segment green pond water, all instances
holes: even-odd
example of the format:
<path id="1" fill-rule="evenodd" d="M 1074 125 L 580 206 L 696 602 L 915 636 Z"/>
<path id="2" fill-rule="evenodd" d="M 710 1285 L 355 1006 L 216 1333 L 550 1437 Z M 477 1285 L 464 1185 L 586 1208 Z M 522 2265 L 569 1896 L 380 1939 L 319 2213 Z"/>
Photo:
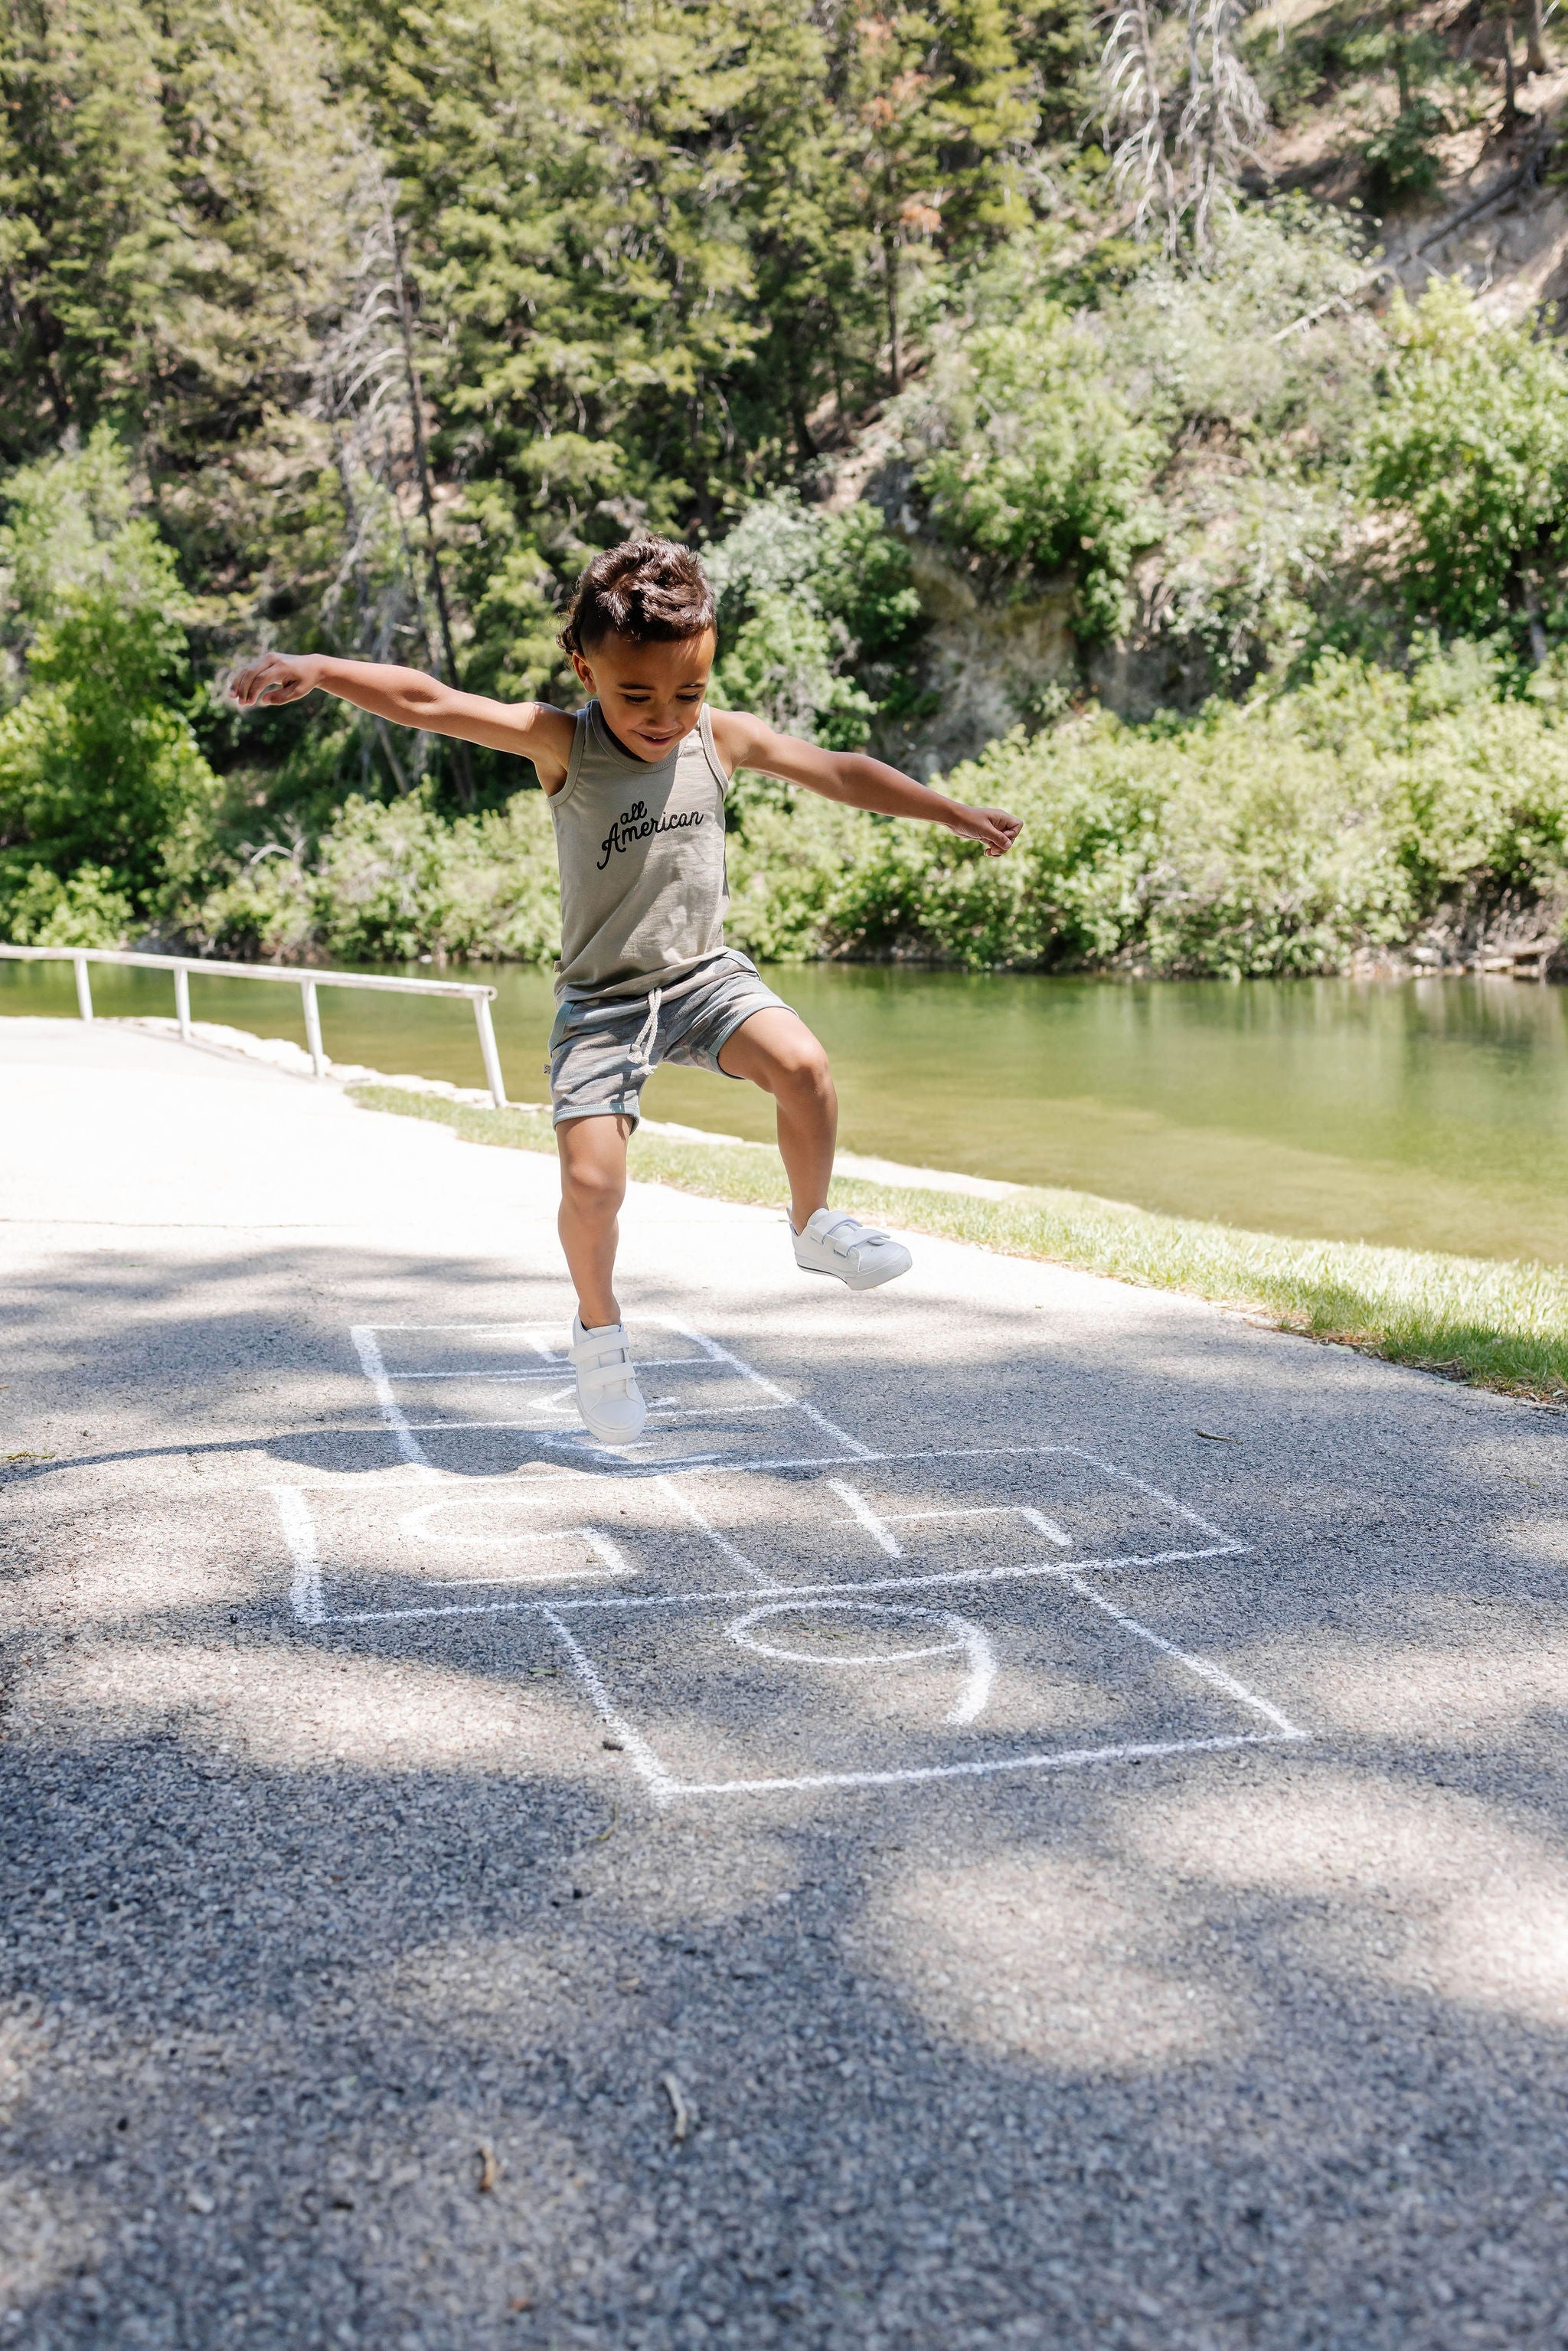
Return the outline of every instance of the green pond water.
<path id="1" fill-rule="evenodd" d="M 831 1050 L 841 1092 L 844 1146 L 925 1165 L 1082 1189 L 1145 1207 L 1279 1232 L 1568 1263 L 1568 990 L 1487 979 L 1143 984 L 851 967 L 810 967 L 768 974 Z M 477 1084 L 483 1081 L 472 1017 L 464 1003 L 321 989 L 326 1049 L 334 1059 Z M 538 1102 L 552 1000 L 548 973 L 507 969 L 451 975 L 496 979 L 496 1024 L 510 1096 Z M 771 1134 L 769 1104 L 750 1088 L 696 1072 L 664 1070 L 645 1092 L 649 1114 L 762 1140 Z M 294 988 L 194 977 L 193 1016 L 304 1041 Z M 0 964 L 0 1012 L 68 1015 L 76 1010 L 70 967 Z M 106 1016 L 172 1011 L 167 976 L 94 967 L 94 1000 Z"/>

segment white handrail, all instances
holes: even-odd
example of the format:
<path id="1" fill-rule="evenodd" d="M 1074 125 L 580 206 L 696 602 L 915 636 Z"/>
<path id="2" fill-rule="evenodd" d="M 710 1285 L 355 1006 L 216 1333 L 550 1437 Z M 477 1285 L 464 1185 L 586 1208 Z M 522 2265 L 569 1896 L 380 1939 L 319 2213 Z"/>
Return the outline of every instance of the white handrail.
<path id="1" fill-rule="evenodd" d="M 214 960 L 120 950 L 0 945 L 0 959 L 70 961 L 74 966 L 79 1016 L 89 1022 L 94 1016 L 88 965 L 94 963 L 165 970 L 173 973 L 176 1013 L 182 1040 L 192 1042 L 189 979 L 193 972 L 207 977 L 283 982 L 298 987 L 314 1073 L 319 1079 L 327 1074 L 316 990 L 322 986 L 465 998 L 472 1003 L 487 1085 L 495 1106 L 505 1107 L 507 1101 L 490 1008 L 497 990 L 486 984 L 409 978 Z"/>

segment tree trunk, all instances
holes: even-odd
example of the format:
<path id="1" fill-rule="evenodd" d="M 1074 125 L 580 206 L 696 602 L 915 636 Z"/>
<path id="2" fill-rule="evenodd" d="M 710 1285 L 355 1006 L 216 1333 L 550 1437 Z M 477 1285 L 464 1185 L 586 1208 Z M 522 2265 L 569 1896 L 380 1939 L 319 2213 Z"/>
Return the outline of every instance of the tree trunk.
<path id="1" fill-rule="evenodd" d="M 382 461 L 388 495 L 397 524 L 400 542 L 411 580 L 417 580 L 418 565 L 397 490 L 397 469 L 394 458 L 390 426 L 383 426 Z M 430 633 L 427 609 L 424 599 L 416 592 L 415 610 L 424 657 L 433 669 L 436 666 L 436 655 Z"/>
<path id="2" fill-rule="evenodd" d="M 837 432 L 841 432 L 846 417 L 844 392 L 844 374 L 841 324 L 838 313 L 830 298 L 826 305 L 828 362 L 832 383 Z"/>
<path id="3" fill-rule="evenodd" d="M 904 390 L 904 369 L 899 308 L 898 266 L 899 246 L 896 235 L 890 231 L 884 235 L 883 243 L 890 349 L 890 383 L 892 395 L 896 396 Z"/>
<path id="4" fill-rule="evenodd" d="M 353 643 L 355 658 L 374 659 L 375 650 L 370 631 L 371 601 L 368 578 L 360 539 L 361 519 L 354 494 L 348 435 L 340 429 L 337 438 L 337 462 L 350 544 L 354 549 L 356 626 Z M 370 773 L 365 736 L 371 733 L 382 747 L 399 795 L 406 796 L 411 787 L 400 763 L 387 721 L 375 716 L 369 730 L 361 727 L 361 772 L 369 788 Z"/>
<path id="5" fill-rule="evenodd" d="M 1525 23 L 1528 73 L 1531 76 L 1543 75 L 1551 71 L 1551 64 L 1545 47 L 1542 0 L 1527 0 Z"/>
<path id="6" fill-rule="evenodd" d="M 1511 13 L 1504 16 L 1502 22 L 1504 77 L 1505 89 L 1502 125 L 1505 133 L 1513 131 L 1520 118 L 1517 104 L 1517 89 L 1513 48 L 1513 20 Z"/>
<path id="7" fill-rule="evenodd" d="M 426 531 L 429 570 L 437 608 L 446 683 L 455 689 L 459 683 L 445 585 L 436 544 L 432 482 L 423 423 L 423 393 L 414 351 L 411 312 L 396 234 L 389 214 L 388 226 L 392 241 L 393 274 L 411 406 L 413 439 L 420 485 L 422 511 Z M 475 799 L 472 765 L 467 744 L 455 737 L 450 739 L 452 770 L 460 806 L 471 810 Z"/>
<path id="8" fill-rule="evenodd" d="M 798 384 L 792 385 L 789 396 L 789 409 L 799 460 L 803 464 L 812 462 L 819 454 L 818 444 L 810 430 L 801 392 Z"/>
<path id="9" fill-rule="evenodd" d="M 695 397 L 688 402 L 688 428 L 693 456 L 693 496 L 701 527 L 706 537 L 713 538 L 716 519 L 706 459 L 703 452 L 701 434 L 703 413 L 700 399 Z"/>
<path id="10" fill-rule="evenodd" d="M 392 728 L 388 722 L 378 716 L 373 722 L 380 743 L 400 795 L 406 797 L 411 789 L 411 781 L 404 774 L 396 751 Z"/>

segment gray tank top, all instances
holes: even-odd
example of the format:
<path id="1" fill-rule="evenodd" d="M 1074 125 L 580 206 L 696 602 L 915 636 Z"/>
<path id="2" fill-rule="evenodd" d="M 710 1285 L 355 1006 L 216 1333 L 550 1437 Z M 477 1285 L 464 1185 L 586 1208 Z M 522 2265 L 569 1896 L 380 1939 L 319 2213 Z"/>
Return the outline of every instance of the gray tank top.
<path id="1" fill-rule="evenodd" d="M 638 996 L 666 986 L 724 949 L 723 923 L 727 896 L 725 847 L 726 778 L 715 749 L 708 710 L 704 706 L 697 726 L 657 764 L 638 760 L 616 744 L 595 700 L 580 713 L 565 784 L 550 799 L 559 863 L 562 935 L 557 996 Z"/>

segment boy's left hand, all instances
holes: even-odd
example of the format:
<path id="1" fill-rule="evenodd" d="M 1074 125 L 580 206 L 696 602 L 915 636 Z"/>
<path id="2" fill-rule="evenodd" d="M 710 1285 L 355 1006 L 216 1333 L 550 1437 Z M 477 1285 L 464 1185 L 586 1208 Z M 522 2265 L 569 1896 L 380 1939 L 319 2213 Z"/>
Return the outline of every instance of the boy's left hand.
<path id="1" fill-rule="evenodd" d="M 973 808 L 955 803 L 954 813 L 946 820 L 950 829 L 961 836 L 975 840 L 982 845 L 988 856 L 1000 857 L 1010 850 L 1023 829 L 1022 820 L 998 809 Z"/>

